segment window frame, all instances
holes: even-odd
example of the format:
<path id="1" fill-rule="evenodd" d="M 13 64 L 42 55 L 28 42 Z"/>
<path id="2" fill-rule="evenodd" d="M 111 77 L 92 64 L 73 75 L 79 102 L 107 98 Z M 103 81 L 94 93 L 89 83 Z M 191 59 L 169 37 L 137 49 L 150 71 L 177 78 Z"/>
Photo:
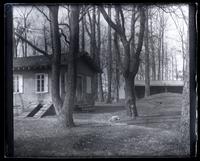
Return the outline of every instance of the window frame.
<path id="1" fill-rule="evenodd" d="M 49 87 L 48 82 L 48 74 L 46 73 L 36 73 L 35 76 L 35 93 L 38 94 L 44 93 L 48 93 L 48 85 Z M 40 83 L 40 88 L 39 86 L 40 91 L 38 91 L 38 79 Z M 42 80 L 43 82 L 43 91 L 41 91 L 42 87 Z M 45 81 L 45 77 L 47 77 L 47 82 Z M 40 79 L 37 78 L 39 74 L 40 78 Z M 44 76 L 44 78 L 43 79 L 40 77 Z M 47 86 L 47 89 L 45 89 L 45 86 Z"/>
<path id="2" fill-rule="evenodd" d="M 23 75 L 21 74 L 13 74 L 13 94 L 22 94 L 23 92 L 23 85 L 24 87 L 23 82 Z M 15 91 L 15 86 L 17 86 L 17 89 L 20 91 Z M 17 85 L 15 84 L 16 80 L 18 82 Z M 21 87 L 20 84 L 20 77 L 21 79 Z M 16 77 L 17 79 L 18 80 L 15 79 Z"/>

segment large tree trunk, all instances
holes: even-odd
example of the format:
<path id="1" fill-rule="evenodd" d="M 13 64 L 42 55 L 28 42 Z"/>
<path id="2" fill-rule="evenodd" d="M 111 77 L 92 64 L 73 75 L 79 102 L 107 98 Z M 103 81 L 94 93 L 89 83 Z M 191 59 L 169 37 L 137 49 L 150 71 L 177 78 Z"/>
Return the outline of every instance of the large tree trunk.
<path id="1" fill-rule="evenodd" d="M 62 109 L 63 111 L 63 115 L 66 121 L 65 124 L 66 127 L 72 127 L 74 126 L 73 115 L 74 103 L 75 99 L 76 79 L 76 55 L 79 51 L 79 28 L 79 6 L 75 5 L 71 5 L 71 10 L 70 17 L 69 21 L 71 30 L 70 35 L 70 42 L 68 59 L 69 61 L 67 71 L 67 82 L 66 93 Z"/>
<path id="2" fill-rule="evenodd" d="M 195 156 L 195 153 L 198 152 L 197 146 L 198 148 L 197 142 L 198 136 L 196 135 L 198 131 L 197 124 L 198 119 L 196 113 L 198 109 L 197 99 L 196 86 L 196 82 L 197 74 L 196 76 L 197 64 L 196 58 L 197 56 L 197 47 L 196 49 L 197 41 L 196 26 L 195 26 L 197 18 L 196 11 L 198 6 L 194 4 L 190 4 L 192 5 L 189 5 L 189 39 L 186 46 L 187 48 L 189 44 L 189 52 L 185 52 L 185 61 L 186 59 L 184 78 L 184 82 L 182 105 L 180 131 L 179 140 L 184 154 L 187 155 Z"/>
<path id="3" fill-rule="evenodd" d="M 184 73 L 184 84 L 182 98 L 183 98 L 182 101 L 181 119 L 180 134 L 180 142 L 182 146 L 182 150 L 184 150 L 185 154 L 189 154 L 190 150 L 190 85 L 189 78 L 190 80 L 189 63 L 189 54 L 188 52 L 185 56 L 186 61 Z M 192 54 L 194 51 L 194 49 L 192 49 L 193 45 L 193 44 L 190 43 L 191 46 L 190 51 Z M 190 38 L 193 39 L 194 37 L 194 35 L 191 36 Z M 192 32 L 193 28 L 190 28 L 191 32 Z M 192 108 L 194 108 L 193 106 Z M 190 23 L 189 24 L 190 26 Z"/>
<path id="4" fill-rule="evenodd" d="M 107 50 L 108 54 L 108 66 L 107 70 L 108 82 L 108 94 L 106 102 L 109 103 L 111 103 L 111 86 L 112 82 L 111 84 L 112 80 L 112 48 L 111 33 L 111 28 L 109 24 L 108 27 L 108 46 Z M 111 17 L 111 9 L 109 6 L 108 11 L 108 16 Z"/>
<path id="5" fill-rule="evenodd" d="M 149 45 L 148 36 L 149 32 L 148 27 L 148 7 L 146 10 L 146 18 L 147 16 L 146 20 L 145 24 L 146 23 L 145 38 L 145 97 L 149 96 L 150 94 L 150 80 L 149 65 Z"/>
<path id="6" fill-rule="evenodd" d="M 114 70 L 113 68 L 115 76 L 114 79 L 115 77 L 114 84 L 114 89 L 115 87 L 114 92 L 115 90 L 114 97 L 116 102 L 120 101 L 119 100 L 119 83 L 120 79 L 119 66 L 119 57 L 120 55 L 119 46 L 118 42 L 119 44 L 119 38 L 116 32 L 114 32 L 114 40 L 113 44 L 114 44 L 113 52 Z"/>
<path id="7" fill-rule="evenodd" d="M 123 63 L 120 62 L 121 70 L 123 71 L 123 75 L 125 79 L 125 94 L 127 113 L 131 116 L 137 116 L 136 106 L 135 101 L 136 103 L 134 88 L 134 83 L 135 75 L 137 74 L 139 65 L 139 56 L 142 48 L 145 26 L 145 15 L 144 8 L 140 6 L 139 8 L 140 12 L 140 29 L 139 33 L 138 42 L 135 54 L 130 54 L 130 38 L 128 41 L 125 32 L 125 28 L 123 20 L 124 20 L 123 12 L 122 11 L 120 5 L 116 5 L 115 7 L 116 13 L 116 24 L 112 21 L 110 17 L 101 6 L 99 8 L 101 12 L 105 19 L 112 28 L 117 32 L 121 39 L 123 45 L 124 51 L 124 55 Z M 119 12 L 122 20 L 122 25 L 120 25 Z"/>
<path id="8" fill-rule="evenodd" d="M 58 23 L 58 11 L 59 7 L 57 6 L 48 6 L 49 8 L 49 16 L 51 20 L 50 25 L 50 29 L 52 44 L 52 50 L 53 54 L 52 63 L 51 68 L 52 66 L 52 72 L 51 79 L 52 77 L 51 84 L 52 99 L 55 109 L 56 113 L 59 117 L 61 111 L 62 103 L 62 101 L 60 97 L 60 93 L 59 89 L 60 89 L 59 83 L 60 71 L 60 66 L 61 50 L 61 46 L 59 34 Z"/>
<path id="9" fill-rule="evenodd" d="M 127 115 L 131 117 L 137 117 L 138 115 L 137 109 L 136 106 L 136 98 L 135 93 L 134 78 L 131 78 L 125 77 L 125 106 L 127 111 Z"/>

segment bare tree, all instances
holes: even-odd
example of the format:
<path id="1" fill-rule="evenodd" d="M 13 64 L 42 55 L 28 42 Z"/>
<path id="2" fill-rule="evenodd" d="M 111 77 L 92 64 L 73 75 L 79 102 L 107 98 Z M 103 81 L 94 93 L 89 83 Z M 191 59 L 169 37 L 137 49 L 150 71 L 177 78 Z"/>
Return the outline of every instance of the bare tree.
<path id="1" fill-rule="evenodd" d="M 59 6 L 57 5 L 50 5 L 48 6 L 49 10 L 50 29 L 52 44 L 52 58 L 50 57 L 48 53 L 41 49 L 40 49 L 32 43 L 22 36 L 18 34 L 20 33 L 15 32 L 15 35 L 28 44 L 34 49 L 41 53 L 49 59 L 51 63 L 52 77 L 52 88 L 51 86 L 52 94 L 52 99 L 58 119 L 64 127 L 70 127 L 74 126 L 73 117 L 74 102 L 75 94 L 75 89 L 76 83 L 75 85 L 76 77 L 76 66 L 75 62 L 76 54 L 78 53 L 79 39 L 78 37 L 79 33 L 79 7 L 75 5 L 71 5 L 70 18 L 70 51 L 68 57 L 69 61 L 67 71 L 67 90 L 63 103 L 60 96 L 59 85 L 60 68 L 61 54 L 61 50 L 60 37 L 58 25 L 58 12 Z"/>
<path id="2" fill-rule="evenodd" d="M 107 22 L 117 33 L 120 37 L 123 45 L 124 55 L 123 63 L 120 63 L 120 65 L 123 75 L 125 79 L 125 96 L 126 102 L 127 114 L 130 116 L 138 116 L 138 114 L 136 106 L 135 88 L 134 83 L 135 75 L 137 74 L 139 65 L 139 56 L 142 48 L 145 25 L 145 12 L 143 7 L 139 5 L 140 21 L 140 30 L 139 35 L 137 48 L 135 53 L 130 53 L 130 42 L 132 38 L 132 34 L 128 40 L 125 33 L 124 15 L 122 9 L 120 5 L 116 5 L 115 7 L 116 15 L 116 23 L 114 23 L 110 17 L 108 15 L 102 6 L 98 6 L 104 18 Z M 120 22 L 120 18 L 121 16 L 121 20 Z"/>
<path id="3" fill-rule="evenodd" d="M 51 85 L 52 95 L 52 99 L 57 115 L 59 116 L 61 115 L 62 101 L 60 97 L 59 84 L 60 70 L 61 52 L 61 46 L 59 33 L 58 22 L 58 14 L 59 6 L 53 5 L 55 6 L 48 6 L 49 10 L 50 24 L 50 29 L 52 44 L 52 50 L 53 56 L 51 64 L 52 63 L 51 68 L 52 66 L 52 78 Z"/>
<path id="4" fill-rule="evenodd" d="M 65 126 L 69 127 L 73 127 L 74 125 L 73 117 L 74 101 L 76 89 L 76 56 L 79 51 L 79 28 L 79 12 L 80 10 L 78 5 L 71 5 L 70 8 L 71 9 L 70 12 L 69 22 L 70 28 L 70 45 L 68 59 L 69 61 L 67 71 L 67 76 L 66 81 L 67 79 L 67 85 L 65 98 L 63 103 L 62 112 L 64 119 L 65 117 L 66 123 L 65 121 Z"/>
<path id="5" fill-rule="evenodd" d="M 30 8 L 32 9 L 27 10 L 27 9 L 26 7 L 24 11 L 20 9 L 19 10 L 18 12 L 21 17 L 22 17 L 23 21 L 23 27 L 24 31 L 23 34 L 25 39 L 27 39 L 27 37 L 28 27 L 30 26 L 30 22 L 28 22 L 28 18 L 31 13 L 33 9 L 33 7 Z M 27 43 L 22 41 L 22 48 L 23 56 L 26 57 L 27 55 Z"/>

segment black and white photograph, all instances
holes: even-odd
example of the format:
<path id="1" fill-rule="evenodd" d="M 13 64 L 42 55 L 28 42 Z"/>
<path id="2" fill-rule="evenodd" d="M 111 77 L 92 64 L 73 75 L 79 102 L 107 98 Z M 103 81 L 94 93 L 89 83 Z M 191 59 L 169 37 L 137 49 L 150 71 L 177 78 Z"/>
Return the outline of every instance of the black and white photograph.
<path id="1" fill-rule="evenodd" d="M 195 93 L 195 89 L 192 91 L 190 85 L 191 64 L 190 59 L 194 59 L 190 53 L 194 50 L 192 44 L 193 26 L 189 25 L 194 22 L 194 13 L 191 9 L 189 4 L 155 4 L 135 3 L 86 4 L 82 3 L 76 4 L 67 3 L 57 4 L 36 4 L 12 4 L 12 40 L 12 79 L 13 125 L 13 149 L 14 157 L 46 157 L 51 158 L 55 157 L 68 158 L 92 158 L 101 157 L 105 158 L 138 157 L 189 157 L 191 153 L 191 110 L 195 111 L 196 106 L 191 106 L 191 92 Z M 196 93 L 194 99 L 196 103 Z"/>

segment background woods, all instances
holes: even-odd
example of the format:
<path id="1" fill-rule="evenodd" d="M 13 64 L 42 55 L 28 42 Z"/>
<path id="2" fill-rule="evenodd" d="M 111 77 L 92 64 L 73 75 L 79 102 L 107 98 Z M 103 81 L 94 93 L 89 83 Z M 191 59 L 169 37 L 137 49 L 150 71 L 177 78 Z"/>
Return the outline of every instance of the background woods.
<path id="1" fill-rule="evenodd" d="M 128 116 L 135 117 L 139 116 L 136 103 L 135 81 L 145 81 L 145 95 L 147 98 L 150 94 L 150 87 L 151 81 L 185 80 L 184 74 L 187 69 L 187 53 L 189 52 L 188 41 L 188 14 L 185 6 L 166 6 L 152 5 L 150 6 L 142 5 L 60 5 L 54 6 L 40 6 L 14 7 L 13 21 L 14 23 L 14 33 L 13 37 L 14 57 L 24 57 L 42 55 L 48 57 L 51 63 L 52 77 L 52 82 L 51 86 L 52 94 L 52 100 L 56 110 L 59 119 L 64 125 L 69 127 L 74 126 L 73 119 L 74 98 L 76 95 L 76 81 L 77 71 L 76 58 L 83 52 L 87 52 L 92 59 L 102 71 L 92 78 L 92 92 L 96 102 L 114 103 L 124 99 Z M 63 54 L 67 54 L 69 63 L 66 69 L 68 76 L 64 76 L 67 81 L 66 94 L 61 91 L 66 87 L 60 88 L 60 77 L 61 56 Z"/>

